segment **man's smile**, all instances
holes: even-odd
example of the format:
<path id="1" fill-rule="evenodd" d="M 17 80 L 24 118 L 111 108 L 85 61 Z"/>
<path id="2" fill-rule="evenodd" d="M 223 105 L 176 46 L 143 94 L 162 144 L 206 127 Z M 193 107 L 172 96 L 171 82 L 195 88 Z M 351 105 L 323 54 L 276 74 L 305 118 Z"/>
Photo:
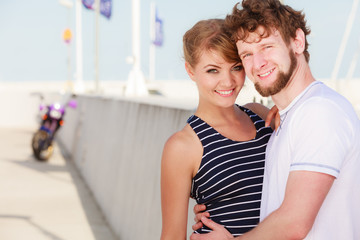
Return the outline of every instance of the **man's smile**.
<path id="1" fill-rule="evenodd" d="M 260 77 L 263 78 L 269 76 L 274 70 L 275 69 L 271 69 L 271 70 L 265 73 L 257 75 Z"/>

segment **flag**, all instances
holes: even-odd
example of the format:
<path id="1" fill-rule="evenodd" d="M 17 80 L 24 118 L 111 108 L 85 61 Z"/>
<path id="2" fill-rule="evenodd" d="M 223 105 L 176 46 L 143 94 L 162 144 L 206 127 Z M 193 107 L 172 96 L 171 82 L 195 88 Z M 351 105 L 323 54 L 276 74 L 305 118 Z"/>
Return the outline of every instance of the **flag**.
<path id="1" fill-rule="evenodd" d="M 155 15 L 155 23 L 154 32 L 155 32 L 154 36 L 155 36 L 153 40 L 153 44 L 160 47 L 163 43 L 163 20 L 159 18 L 157 9 L 156 8 Z"/>
<path id="2" fill-rule="evenodd" d="M 100 5 L 100 13 L 109 19 L 110 19 L 111 15 L 112 4 L 112 0 L 101 0 Z"/>
<path id="3" fill-rule="evenodd" d="M 95 0 L 82 0 L 83 5 L 88 9 L 93 9 L 93 6 L 95 2 Z"/>
<path id="4" fill-rule="evenodd" d="M 109 19 L 110 19 L 111 15 L 112 4 L 112 0 L 100 0 L 100 13 Z M 93 10 L 95 9 L 95 0 L 82 0 L 82 2 L 85 7 L 85 8 Z"/>

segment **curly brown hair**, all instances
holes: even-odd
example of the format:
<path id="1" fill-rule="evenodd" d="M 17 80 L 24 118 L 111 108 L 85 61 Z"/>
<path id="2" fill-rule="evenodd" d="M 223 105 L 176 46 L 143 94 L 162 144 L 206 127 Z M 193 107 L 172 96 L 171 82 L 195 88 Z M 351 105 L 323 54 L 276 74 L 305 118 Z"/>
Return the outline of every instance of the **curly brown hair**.
<path id="1" fill-rule="evenodd" d="M 297 29 L 301 28 L 305 35 L 305 44 L 304 55 L 307 62 L 309 62 L 310 56 L 308 49 L 309 45 L 306 36 L 310 34 L 310 30 L 306 25 L 305 14 L 301 11 L 297 11 L 287 5 L 283 5 L 279 0 L 243 0 L 241 5 L 242 9 L 238 9 L 239 3 L 237 3 L 233 8 L 233 12 L 225 17 L 225 25 L 232 34 L 232 38 L 235 42 L 239 40 L 246 40 L 249 34 L 256 31 L 259 26 L 264 27 L 265 31 L 261 36 L 263 38 L 268 36 L 272 33 L 274 29 L 278 30 L 286 43 L 289 44 L 291 39 L 295 38 Z"/>
<path id="2" fill-rule="evenodd" d="M 184 57 L 185 61 L 189 63 L 193 68 L 198 63 L 202 52 L 207 51 L 213 50 L 218 52 L 221 54 L 225 61 L 230 62 L 236 63 L 241 61 L 238 55 L 236 46 L 234 42 L 231 38 L 231 33 L 224 28 L 225 19 L 210 19 L 206 20 L 202 20 L 198 22 L 190 29 L 184 34 L 183 39 L 183 47 Z"/>

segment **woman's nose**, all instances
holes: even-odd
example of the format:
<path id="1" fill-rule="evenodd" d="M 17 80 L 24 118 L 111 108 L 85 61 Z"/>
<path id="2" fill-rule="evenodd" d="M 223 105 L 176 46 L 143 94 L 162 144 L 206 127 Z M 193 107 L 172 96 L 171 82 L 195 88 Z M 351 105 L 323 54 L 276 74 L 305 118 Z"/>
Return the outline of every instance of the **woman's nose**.
<path id="1" fill-rule="evenodd" d="M 230 71 L 228 72 L 227 72 L 223 74 L 221 83 L 222 87 L 232 87 L 234 85 L 235 79 L 236 76 Z"/>

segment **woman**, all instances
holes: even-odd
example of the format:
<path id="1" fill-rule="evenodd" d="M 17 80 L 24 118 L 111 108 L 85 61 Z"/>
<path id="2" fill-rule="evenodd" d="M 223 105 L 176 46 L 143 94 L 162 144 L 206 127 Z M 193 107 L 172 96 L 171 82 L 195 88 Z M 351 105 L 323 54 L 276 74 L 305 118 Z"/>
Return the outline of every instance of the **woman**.
<path id="1" fill-rule="evenodd" d="M 185 127 L 170 137 L 164 147 L 161 168 L 162 215 L 163 220 L 161 239 L 186 239 L 188 205 L 189 197 L 195 198 L 198 204 L 205 204 L 207 210 L 210 214 L 212 220 L 223 225 L 235 236 L 240 235 L 258 225 L 266 145 L 271 134 L 272 130 L 264 125 L 264 120 L 269 110 L 260 104 L 252 103 L 242 107 L 234 103 L 245 81 L 245 75 L 235 46 L 223 25 L 224 21 L 219 19 L 202 20 L 195 25 L 183 36 L 183 46 L 186 70 L 190 78 L 196 83 L 199 94 L 199 103 L 194 115 L 189 118 Z M 203 234 L 209 231 L 205 226 L 196 231 Z"/>

